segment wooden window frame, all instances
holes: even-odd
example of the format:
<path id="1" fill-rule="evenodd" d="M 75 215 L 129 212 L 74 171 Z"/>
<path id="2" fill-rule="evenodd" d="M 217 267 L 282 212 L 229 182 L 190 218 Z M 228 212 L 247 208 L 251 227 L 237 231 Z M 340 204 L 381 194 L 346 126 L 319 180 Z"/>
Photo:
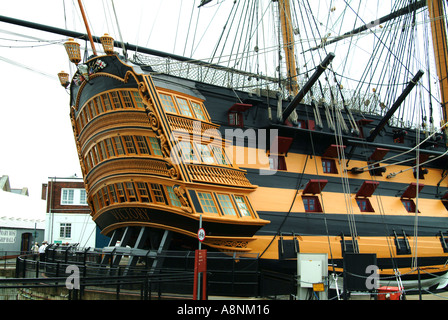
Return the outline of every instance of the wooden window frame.
<path id="1" fill-rule="evenodd" d="M 166 197 L 165 197 L 163 185 L 156 183 L 151 183 L 150 185 L 150 189 L 152 197 L 154 201 L 154 203 L 165 204 L 166 206 Z M 160 190 L 160 196 L 158 193 Z M 163 201 L 160 201 L 160 199 L 163 199 Z"/>
<path id="2" fill-rule="evenodd" d="M 105 138 L 106 149 L 106 153 L 107 151 L 108 158 L 113 157 L 117 156 L 116 155 L 114 147 L 114 144 L 112 138 L 107 138 L 106 140 Z"/>
<path id="3" fill-rule="evenodd" d="M 177 110 L 174 97 L 170 94 L 166 93 L 160 93 L 159 95 L 162 106 L 165 112 L 176 114 L 179 114 L 179 111 Z M 172 105 L 169 105 L 165 103 L 165 101 L 169 101 L 169 99 L 165 99 L 165 97 L 169 97 L 171 101 L 170 101 Z"/>
<path id="4" fill-rule="evenodd" d="M 411 213 L 415 213 L 416 210 L 416 206 L 413 200 L 411 199 L 401 199 L 401 201 L 403 205 L 407 212 Z"/>
<path id="5" fill-rule="evenodd" d="M 199 162 L 199 159 L 195 151 L 195 149 L 193 145 L 190 141 L 179 141 L 177 145 L 179 146 L 179 150 L 181 158 L 185 161 L 188 161 L 188 163 Z M 188 143 L 189 147 L 188 149 L 187 145 Z M 187 155 L 189 155 L 189 158 L 187 158 Z M 189 153 L 188 151 L 189 148 Z"/>
<path id="6" fill-rule="evenodd" d="M 170 204 L 175 207 L 180 208 L 182 207 L 182 204 L 180 200 L 177 195 L 176 195 L 172 186 L 166 186 L 167 193 Z"/>
<path id="7" fill-rule="evenodd" d="M 136 182 L 136 190 L 141 203 L 149 203 L 151 202 L 151 198 L 147 183 L 143 182 Z"/>
<path id="8" fill-rule="evenodd" d="M 158 156 L 163 156 L 163 155 L 159 140 L 157 137 L 148 136 L 147 138 L 148 140 L 148 146 L 150 146 L 151 150 L 151 155 Z M 155 145 L 158 148 L 154 148 Z"/>
<path id="9" fill-rule="evenodd" d="M 200 157 L 202 163 L 209 164 L 213 164 L 215 163 L 215 159 L 213 156 L 212 150 L 211 149 L 208 145 L 201 143 L 197 143 L 195 142 L 194 144 L 197 150 Z M 204 155 L 204 153 L 208 153 L 208 155 Z"/>
<path id="10" fill-rule="evenodd" d="M 130 91 L 126 90 L 120 90 L 119 92 L 123 106 L 124 109 L 135 109 L 135 106 L 134 106 L 132 97 Z"/>
<path id="11" fill-rule="evenodd" d="M 140 93 L 137 91 L 131 90 L 131 95 L 134 103 L 134 107 L 135 105 L 137 109 L 144 109 L 146 108 L 144 103 L 141 97 L 140 98 Z"/>
<path id="12" fill-rule="evenodd" d="M 287 171 L 286 159 L 285 155 L 281 154 L 269 154 L 269 166 L 271 170 L 286 171 Z"/>
<path id="13" fill-rule="evenodd" d="M 213 156 L 215 160 L 215 163 L 219 165 L 223 165 L 227 166 L 231 165 L 229 160 L 228 159 L 224 148 L 217 146 L 211 146 L 212 152 L 213 152 Z"/>
<path id="14" fill-rule="evenodd" d="M 233 216 L 238 217 L 238 211 L 234 204 L 232 200 L 232 198 L 229 194 L 217 193 L 216 195 L 222 211 L 223 216 Z M 233 211 L 234 214 L 231 214 L 227 213 L 227 210 Z M 222 199 L 222 197 L 226 197 L 228 198 L 228 202 L 226 199 Z M 230 206 L 226 205 L 229 204 L 230 204 Z"/>
<path id="15" fill-rule="evenodd" d="M 118 202 L 119 200 L 119 203 L 127 202 L 126 194 L 124 185 L 122 185 L 124 184 L 120 182 L 115 184 L 115 186 Z"/>
<path id="16" fill-rule="evenodd" d="M 214 198 L 213 194 L 209 192 L 200 191 L 196 191 L 198 198 L 200 204 L 203 212 L 207 214 L 215 214 L 220 215 L 220 213 L 217 205 Z M 205 197 L 202 195 L 208 195 L 211 197 Z M 213 206 L 209 204 L 212 202 Z M 215 210 L 211 210 L 209 209 L 214 209 Z"/>
<path id="17" fill-rule="evenodd" d="M 302 199 L 305 211 L 306 212 L 312 212 L 319 213 L 323 212 L 322 209 L 322 207 L 320 203 L 319 197 L 317 196 L 306 195 L 302 195 Z M 310 200 L 314 200 L 314 209 L 310 209 Z"/>
<path id="18" fill-rule="evenodd" d="M 123 109 L 123 107 L 124 107 L 120 96 L 119 91 L 115 90 L 116 91 L 111 91 L 109 92 L 111 100 L 111 103 L 112 107 L 114 110 Z"/>
<path id="19" fill-rule="evenodd" d="M 231 126 L 244 128 L 244 117 L 242 112 L 235 112 L 231 111 L 233 112 L 228 112 L 228 125 Z"/>
<path id="20" fill-rule="evenodd" d="M 359 197 L 355 198 L 355 199 L 359 208 L 361 212 L 375 212 L 370 202 L 370 199 L 368 198 L 357 198 Z"/>
<path id="21" fill-rule="evenodd" d="M 109 195 L 109 199 L 111 204 L 118 203 L 119 203 L 116 190 L 114 184 L 111 184 L 107 186 L 107 188 Z"/>
<path id="22" fill-rule="evenodd" d="M 202 104 L 195 101 L 190 100 L 190 103 L 192 111 L 194 111 L 195 117 L 197 119 L 203 121 L 208 121 L 207 117 L 204 111 L 204 108 Z M 197 105 L 197 109 L 196 107 Z M 198 111 L 199 109 L 199 113 Z"/>
<path id="23" fill-rule="evenodd" d="M 235 202 L 238 209 L 241 217 L 244 218 L 253 218 L 253 213 L 248 203 L 248 200 L 246 196 L 242 195 L 234 195 Z M 243 208 L 239 205 L 242 204 L 246 207 L 244 208 Z M 242 203 L 239 202 L 238 199 L 242 199 Z M 246 212 L 247 210 L 247 214 L 243 213 L 245 209 Z"/>
<path id="24" fill-rule="evenodd" d="M 112 139 L 115 151 L 115 154 L 118 156 L 126 155 L 126 153 L 124 149 L 123 140 L 122 142 L 121 136 L 114 136 Z M 119 147 L 121 148 L 118 148 L 118 144 L 117 141 L 119 142 Z M 121 153 L 118 151 L 121 150 Z"/>
<path id="25" fill-rule="evenodd" d="M 98 114 L 101 114 L 105 112 L 104 106 L 102 102 L 101 95 L 100 95 L 93 97 L 93 101 L 95 102 L 98 112 Z"/>
<path id="26" fill-rule="evenodd" d="M 103 161 L 109 158 L 107 152 L 105 140 L 100 140 L 98 144 L 100 154 Z"/>
<path id="27" fill-rule="evenodd" d="M 177 108 L 179 112 L 180 115 L 187 117 L 193 118 L 194 116 L 193 117 L 194 112 L 192 112 L 192 110 L 189 104 L 189 102 L 186 98 L 178 96 L 174 96 L 177 104 Z"/>
<path id="28" fill-rule="evenodd" d="M 126 156 L 127 155 L 136 155 L 137 153 L 137 152 L 134 140 L 132 135 L 123 135 L 122 138 L 124 148 Z"/>
<path id="29" fill-rule="evenodd" d="M 138 198 L 137 199 L 137 194 L 136 192 L 134 183 L 129 181 L 125 181 L 124 184 L 126 195 L 129 203 L 130 202 L 136 202 Z"/>
<path id="30" fill-rule="evenodd" d="M 110 95 L 107 93 L 105 93 L 100 96 L 103 102 L 104 106 L 105 112 L 112 111 L 114 110 L 111 99 Z"/>
<path id="31" fill-rule="evenodd" d="M 145 136 L 134 136 L 136 145 L 136 149 L 139 155 L 149 155 L 151 154 L 150 149 L 148 145 L 147 141 L 145 138 Z"/>
<path id="32" fill-rule="evenodd" d="M 338 174 L 338 169 L 337 171 L 336 163 L 334 159 L 322 158 L 321 161 L 322 161 L 322 165 L 323 173 L 336 174 Z"/>

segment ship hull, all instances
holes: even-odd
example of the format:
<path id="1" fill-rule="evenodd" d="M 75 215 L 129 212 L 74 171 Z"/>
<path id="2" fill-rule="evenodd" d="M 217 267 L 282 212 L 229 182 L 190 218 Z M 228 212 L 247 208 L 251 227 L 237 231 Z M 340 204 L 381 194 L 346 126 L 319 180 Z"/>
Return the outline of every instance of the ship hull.
<path id="1" fill-rule="evenodd" d="M 345 253 L 368 253 L 376 255 L 380 274 L 387 279 L 399 272 L 404 281 L 409 277 L 412 285 L 416 275 L 415 262 L 427 272 L 439 276 L 445 273 L 448 248 L 444 234 L 448 229 L 447 215 L 443 195 L 446 190 L 446 181 L 441 184 L 445 164 L 443 157 L 427 166 L 428 171 L 417 181 L 412 170 L 392 180 L 386 177 L 387 172 L 377 167 L 352 171 L 382 159 L 387 152 L 397 154 L 411 147 L 393 142 L 393 133 L 380 136 L 377 142 L 361 146 L 365 136 L 380 119 L 375 117 L 360 122 L 360 132 L 348 134 L 336 142 L 334 131 L 314 126 L 314 122 L 299 120 L 299 124 L 278 124 L 270 115 L 278 101 L 238 91 L 240 100 L 236 104 L 233 90 L 162 75 L 153 77 L 135 66 L 128 65 L 113 55 L 92 58 L 88 63 L 92 69 L 100 59 L 103 67 L 91 73 L 87 82 L 78 75 L 71 85 L 71 116 L 78 152 L 93 218 L 104 234 L 109 236 L 130 226 L 171 231 L 174 239 L 190 239 L 188 249 L 193 249 L 200 224 L 207 231 L 203 246 L 211 250 L 258 255 L 264 268 L 294 275 L 297 271 L 297 253 L 326 253 L 329 258 L 330 272 L 342 273 Z M 432 157 L 442 154 L 444 147 L 438 142 L 421 152 Z M 410 158 L 407 163 L 391 166 L 387 171 L 397 171 L 414 165 Z M 310 105 L 300 105 L 298 116 L 308 117 Z M 403 204 L 416 202 L 419 208 L 413 212 Z M 338 149 L 347 149 L 347 158 L 338 157 Z M 255 152 L 255 159 L 247 162 L 250 152 Z M 278 141 L 275 149 L 271 141 Z"/>

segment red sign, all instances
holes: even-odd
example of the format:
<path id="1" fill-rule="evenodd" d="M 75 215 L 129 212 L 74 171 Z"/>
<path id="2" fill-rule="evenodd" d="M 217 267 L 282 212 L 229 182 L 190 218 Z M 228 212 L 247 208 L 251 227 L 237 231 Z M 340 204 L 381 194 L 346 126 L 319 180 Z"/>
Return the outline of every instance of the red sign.
<path id="1" fill-rule="evenodd" d="M 196 272 L 206 272 L 207 266 L 207 250 L 205 249 L 201 249 L 203 250 L 196 250 L 195 253 L 195 263 L 196 261 L 195 268 Z"/>
<path id="2" fill-rule="evenodd" d="M 203 279 L 202 286 L 202 299 L 206 299 L 206 289 L 207 281 L 206 283 L 207 276 L 206 278 L 207 272 L 207 252 L 207 249 L 197 250 L 195 252 L 195 258 L 194 279 L 193 300 L 201 299 L 201 295 L 198 291 L 198 288 L 200 292 L 200 287 L 198 284 L 200 275 L 202 272 L 202 281 Z"/>

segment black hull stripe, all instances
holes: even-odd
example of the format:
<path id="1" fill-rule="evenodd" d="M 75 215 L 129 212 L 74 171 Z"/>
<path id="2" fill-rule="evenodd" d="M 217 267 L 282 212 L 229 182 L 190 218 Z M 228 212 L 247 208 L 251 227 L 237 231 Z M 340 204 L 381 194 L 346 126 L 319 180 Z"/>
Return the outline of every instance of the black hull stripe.
<path id="1" fill-rule="evenodd" d="M 293 232 L 299 235 L 317 236 L 326 235 L 328 227 L 328 235 L 338 236 L 342 233 L 346 235 L 350 235 L 350 230 L 346 214 L 310 213 L 296 212 L 292 212 L 288 215 L 284 212 L 276 212 L 258 211 L 259 217 L 272 222 L 260 229 L 257 235 L 274 235 L 278 232 L 289 233 Z M 394 230 L 401 235 L 403 229 L 409 237 L 414 235 L 414 216 L 380 215 L 371 215 L 362 213 L 354 216 L 358 236 L 391 236 Z M 446 218 L 428 217 L 418 217 L 418 236 L 437 236 L 441 231 L 446 232 L 448 229 L 448 222 Z M 279 230 L 280 225 L 282 225 L 281 229 Z M 287 215 L 286 222 L 284 220 Z"/>
<path id="2" fill-rule="evenodd" d="M 262 187 L 278 188 L 283 189 L 291 189 L 295 190 L 301 174 L 285 171 L 278 171 L 273 175 L 260 175 L 258 169 L 247 168 L 241 167 L 247 171 L 247 177 L 252 184 Z M 302 190 L 310 179 L 324 179 L 328 180 L 324 190 L 326 192 L 330 192 L 341 193 L 341 177 L 335 174 L 334 176 L 324 175 L 326 176 L 320 175 L 303 174 L 299 188 Z M 409 184 L 383 181 L 379 181 L 381 182 L 373 195 L 390 196 L 396 196 L 400 191 L 404 191 Z M 420 180 L 420 183 L 425 185 L 419 194 L 419 198 L 436 199 L 436 195 L 441 194 L 448 190 L 447 188 L 433 186 L 425 184 L 425 180 Z M 365 180 L 349 178 L 350 193 L 355 194 Z M 376 180 L 373 175 L 371 180 Z"/>

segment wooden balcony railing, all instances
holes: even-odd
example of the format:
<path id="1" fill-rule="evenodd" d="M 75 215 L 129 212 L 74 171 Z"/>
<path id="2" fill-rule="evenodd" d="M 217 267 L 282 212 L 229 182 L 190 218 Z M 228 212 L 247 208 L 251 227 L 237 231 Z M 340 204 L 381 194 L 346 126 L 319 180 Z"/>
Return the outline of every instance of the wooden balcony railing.
<path id="1" fill-rule="evenodd" d="M 208 165 L 198 164 L 188 164 L 187 169 L 191 179 L 194 181 L 199 182 L 230 185 L 240 187 L 251 188 L 255 188 L 255 186 L 251 184 L 245 175 L 245 171 L 243 170 L 233 168 L 217 167 Z"/>
<path id="2" fill-rule="evenodd" d="M 173 131 L 178 130 L 186 131 L 191 134 L 202 134 L 209 129 L 208 134 L 211 136 L 221 135 L 218 130 L 219 126 L 214 124 L 184 117 L 179 115 L 175 115 L 167 114 L 168 121 Z M 200 128 L 200 133 L 199 131 Z"/>

